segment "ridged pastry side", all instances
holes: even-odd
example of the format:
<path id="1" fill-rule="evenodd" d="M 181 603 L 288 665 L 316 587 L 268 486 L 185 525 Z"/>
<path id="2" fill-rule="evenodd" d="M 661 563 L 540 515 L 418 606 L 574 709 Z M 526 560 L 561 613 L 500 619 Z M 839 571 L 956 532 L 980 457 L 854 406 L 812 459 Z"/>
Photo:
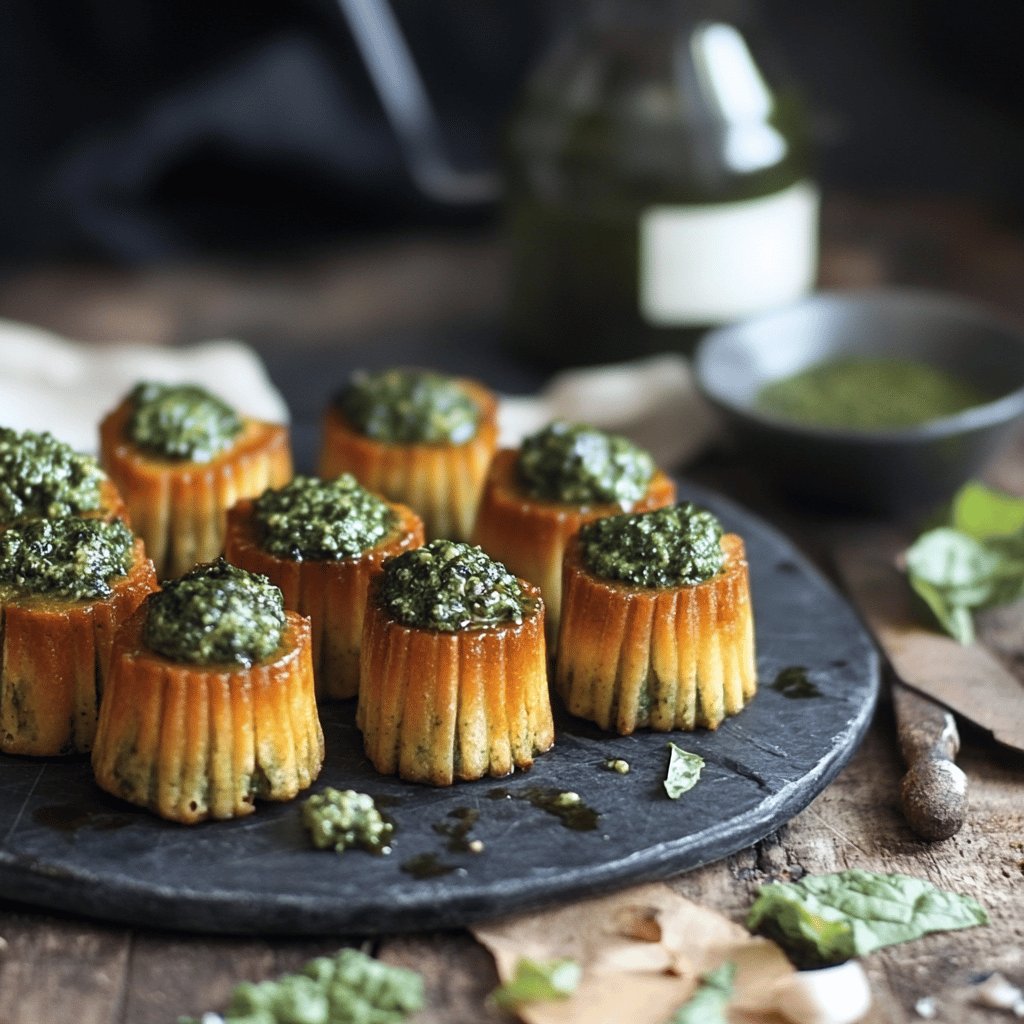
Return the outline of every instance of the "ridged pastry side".
<path id="1" fill-rule="evenodd" d="M 161 578 L 178 577 L 199 562 L 212 560 L 222 552 L 226 510 L 239 499 L 257 496 L 269 487 L 281 487 L 292 478 L 292 462 L 287 429 L 282 425 L 243 418 L 243 431 L 232 447 L 206 464 L 157 458 L 129 441 L 126 428 L 132 413 L 132 405 L 127 399 L 103 419 L 100 428 L 100 463 L 119 489 L 128 508 L 133 528 L 144 540 Z"/>
<path id="2" fill-rule="evenodd" d="M 239 567 L 265 575 L 282 590 L 285 607 L 310 617 L 312 632 L 312 657 L 318 698 L 343 698 L 356 697 L 359 687 L 359 658 L 364 614 L 370 578 L 380 567 L 384 559 L 422 545 L 424 541 L 423 522 L 408 506 L 391 502 L 391 507 L 398 517 L 398 525 L 392 535 L 360 556 L 334 561 L 282 559 L 262 550 L 251 499 L 246 499 L 235 504 L 228 512 L 225 558 Z"/>
<path id="3" fill-rule="evenodd" d="M 324 757 L 324 738 L 315 706 L 309 620 L 289 611 L 280 652 L 270 661 L 250 668 L 188 665 L 171 661 L 147 649 L 142 641 L 146 609 L 140 609 L 120 632 L 112 657 L 110 679 L 103 699 L 92 760 L 97 785 L 120 798 L 145 807 L 164 818 L 188 824 L 209 818 L 224 819 L 251 814 L 256 799 L 290 800 L 317 779 Z"/>
<path id="4" fill-rule="evenodd" d="M 438 786 L 490 776 L 500 777 L 533 764 L 534 757 L 554 745 L 554 731 L 548 689 L 543 622 L 543 604 L 537 588 L 523 584 L 536 607 L 523 624 L 481 628 L 450 633 L 405 627 L 390 619 L 375 600 L 373 582 L 364 625 L 357 724 L 363 734 L 366 755 L 379 772 Z"/>
<path id="5" fill-rule="evenodd" d="M 487 475 L 471 540 L 519 576 L 539 585 L 545 601 L 547 636 L 550 647 L 555 646 L 562 605 L 562 563 L 566 546 L 572 536 L 587 522 L 624 512 L 647 512 L 674 503 L 676 491 L 674 482 L 662 471 L 656 470 L 645 495 L 626 508 L 618 504 L 577 505 L 539 500 L 525 493 L 518 480 L 516 450 L 503 449 L 495 455 Z"/>
<path id="6" fill-rule="evenodd" d="M 473 438 L 461 444 L 406 444 L 388 443 L 368 438 L 355 430 L 336 406 L 329 407 L 325 415 L 323 443 L 318 474 L 328 480 L 344 472 L 351 472 L 364 487 L 391 500 L 408 504 L 423 518 L 427 539 L 445 538 L 463 541 L 469 538 L 488 466 L 497 446 L 497 402 L 492 392 L 473 381 L 460 379 L 459 384 L 480 409 L 479 427 Z"/>
<path id="7" fill-rule="evenodd" d="M 741 537 L 727 533 L 722 540 L 726 564 L 716 576 L 697 585 L 658 589 L 642 589 L 593 577 L 583 566 L 578 542 L 572 542 L 566 552 L 563 581 L 564 604 L 555 671 L 555 686 L 568 711 L 608 730 L 626 735 L 643 726 L 658 731 L 716 728 L 726 716 L 737 714 L 754 695 L 757 687 L 753 620 L 749 588 L 749 572 Z"/>
<path id="8" fill-rule="evenodd" d="M 156 575 L 151 561 L 146 557 L 142 541 L 136 539 L 133 566 L 127 575 L 114 583 L 110 598 L 90 601 L 65 602 L 36 598 L 0 601 L 0 637 L 3 649 L 0 664 L 0 747 L 5 753 L 46 756 L 88 752 L 93 744 L 101 695 L 106 683 L 114 636 L 121 624 L 132 615 L 148 593 L 157 588 Z"/>

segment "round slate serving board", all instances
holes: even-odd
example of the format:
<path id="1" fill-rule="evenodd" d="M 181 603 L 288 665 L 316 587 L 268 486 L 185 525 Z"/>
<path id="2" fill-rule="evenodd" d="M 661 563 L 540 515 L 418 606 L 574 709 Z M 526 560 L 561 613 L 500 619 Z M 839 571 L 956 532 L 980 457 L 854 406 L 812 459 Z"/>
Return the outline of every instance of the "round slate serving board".
<path id="1" fill-rule="evenodd" d="M 850 608 L 827 581 L 779 534 L 736 505 L 683 481 L 679 494 L 718 511 L 727 528 L 745 536 L 751 567 L 761 689 L 751 705 L 716 731 L 611 737 L 576 719 L 559 720 L 556 746 L 525 773 L 437 790 L 378 776 L 363 758 L 351 702 L 322 709 L 328 756 L 315 791 L 327 785 L 366 791 L 380 799 L 397 827 L 391 856 L 312 850 L 300 822 L 297 804 L 261 804 L 249 819 L 179 827 L 107 796 L 93 785 L 88 762 L 0 757 L 0 897 L 133 924 L 204 931 L 311 934 L 388 932 L 452 926 L 676 874 L 728 855 L 764 837 L 807 805 L 848 761 L 869 723 L 879 684 L 876 651 Z M 675 802 L 662 789 L 670 739 L 707 761 L 698 785 Z M 529 798 L 564 790 L 576 791 L 593 814 L 566 823 Z M 772 684 L 786 668 L 802 669 L 816 696 Z M 483 842 L 483 852 L 449 848 L 450 834 L 475 816 L 466 838 Z M 625 758 L 633 770 L 621 776 L 602 767 L 606 757 Z"/>

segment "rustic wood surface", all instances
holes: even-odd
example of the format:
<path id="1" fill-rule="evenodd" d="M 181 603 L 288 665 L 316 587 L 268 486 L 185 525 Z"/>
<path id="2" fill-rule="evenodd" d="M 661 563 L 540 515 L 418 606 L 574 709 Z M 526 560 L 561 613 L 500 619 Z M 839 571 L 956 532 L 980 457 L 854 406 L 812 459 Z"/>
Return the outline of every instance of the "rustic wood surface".
<path id="1" fill-rule="evenodd" d="M 865 963 L 875 995 L 870 1024 L 905 1024 L 922 1019 L 913 1008 L 922 997 L 935 997 L 940 1021 L 976 1024 L 1013 1017 L 972 1003 L 971 980 L 997 969 L 1024 986 L 1024 757 L 994 746 L 985 735 L 963 724 L 960 763 L 971 783 L 967 826 L 954 838 L 932 845 L 916 839 L 901 817 L 897 787 L 902 770 L 889 702 L 884 698 L 863 747 L 835 782 L 801 814 L 755 847 L 671 882 L 685 895 L 741 921 L 760 883 L 850 867 L 909 873 L 981 898 L 992 918 L 987 927 L 925 938 L 872 955 Z M 86 339 L 176 342 L 227 335 L 293 347 L 360 342 L 382 328 L 488 320 L 502 300 L 501 250 L 482 233 L 474 237 L 397 237 L 275 265 L 184 267 L 137 271 L 68 267 L 23 271 L 0 280 L 0 314 Z M 184 1014 L 223 1007 L 235 982 L 277 975 L 358 938 L 303 940 L 193 936 L 103 924 L 0 903 L 0 1024 L 168 1024 Z M 942 287 L 989 303 L 1024 326 L 1024 237 L 994 214 L 966 203 L 889 201 L 836 197 L 825 205 L 822 285 L 858 287 L 889 283 Z M 486 1007 L 485 996 L 498 983 L 490 957 L 466 931 L 367 940 L 362 947 L 390 962 L 417 968 L 427 979 L 428 1008 L 415 1018 L 421 1024 L 466 1024 L 509 1019 Z M 697 478 L 737 497 L 780 526 L 826 568 L 837 525 L 781 504 L 734 455 L 717 453 L 692 469 Z M 1024 681 L 1024 607 L 1014 606 L 984 616 L 983 640 Z M 990 472 L 990 480 L 1024 496 L 1024 437 Z"/>

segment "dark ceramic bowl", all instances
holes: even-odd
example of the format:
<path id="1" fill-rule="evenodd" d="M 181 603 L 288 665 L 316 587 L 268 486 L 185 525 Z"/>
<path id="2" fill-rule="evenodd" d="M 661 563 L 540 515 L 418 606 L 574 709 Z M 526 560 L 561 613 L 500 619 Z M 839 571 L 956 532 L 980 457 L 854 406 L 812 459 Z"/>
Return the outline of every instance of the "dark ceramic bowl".
<path id="1" fill-rule="evenodd" d="M 919 291 L 881 290 L 876 291 L 821 293 L 775 312 L 714 330 L 704 336 L 694 356 L 698 388 L 720 411 L 751 462 L 795 494 L 845 511 L 895 514 L 925 509 L 949 498 L 959 485 L 975 474 L 1020 427 L 1024 411 L 1024 335 L 977 306 L 949 296 Z M 923 362 L 953 374 L 987 398 L 982 404 L 912 427 L 868 431 L 817 427 L 781 419 L 757 408 L 757 396 L 765 385 L 826 361 L 850 356 L 883 357 Z"/>

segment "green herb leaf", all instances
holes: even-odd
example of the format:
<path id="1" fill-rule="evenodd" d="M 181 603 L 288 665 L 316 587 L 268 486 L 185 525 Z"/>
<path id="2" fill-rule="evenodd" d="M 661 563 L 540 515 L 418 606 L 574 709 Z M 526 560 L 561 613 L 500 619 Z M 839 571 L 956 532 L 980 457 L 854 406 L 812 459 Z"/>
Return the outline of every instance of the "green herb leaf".
<path id="1" fill-rule="evenodd" d="M 569 998 L 576 989 L 582 976 L 582 967 L 573 959 L 560 959 L 543 963 L 523 957 L 517 964 L 513 977 L 491 993 L 490 999 L 497 1007 L 512 1008 L 525 1003 Z"/>
<path id="2" fill-rule="evenodd" d="M 694 787 L 698 781 L 705 762 L 699 755 L 690 753 L 670 742 L 670 757 L 666 777 L 663 784 L 667 794 L 672 799 L 678 799 L 681 795 Z"/>
<path id="3" fill-rule="evenodd" d="M 954 497 L 951 510 L 951 524 L 957 530 L 979 539 L 1017 533 L 1024 530 L 1024 500 L 990 488 L 980 483 L 972 481 L 964 485 Z"/>
<path id="4" fill-rule="evenodd" d="M 878 874 L 858 869 L 839 873 L 809 876 L 792 883 L 775 883 L 763 886 L 748 916 L 747 925 L 750 930 L 769 936 L 783 947 L 798 967 L 815 967 L 831 965 L 934 932 L 959 929 L 987 923 L 987 913 L 973 898 L 939 890 L 924 880 L 897 874 Z"/>
<path id="5" fill-rule="evenodd" d="M 726 1009 L 733 992 L 733 982 L 736 970 L 735 964 L 728 962 L 701 978 L 702 983 L 690 1000 L 677 1011 L 667 1024 L 728 1024 Z"/>

